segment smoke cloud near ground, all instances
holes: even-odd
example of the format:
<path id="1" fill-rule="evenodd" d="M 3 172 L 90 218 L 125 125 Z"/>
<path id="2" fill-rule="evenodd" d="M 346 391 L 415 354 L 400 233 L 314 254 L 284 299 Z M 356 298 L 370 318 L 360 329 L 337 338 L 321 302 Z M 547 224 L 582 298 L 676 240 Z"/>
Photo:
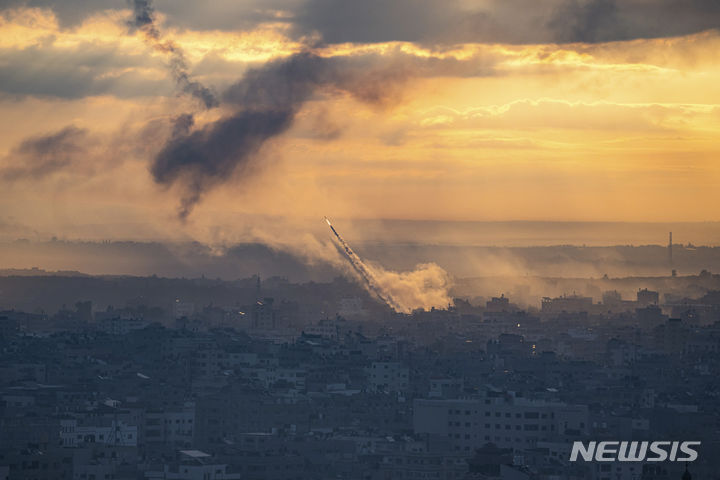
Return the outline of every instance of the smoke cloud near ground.
<path id="1" fill-rule="evenodd" d="M 367 261 L 355 255 L 354 262 L 361 264 L 360 268 L 349 260 L 345 247 L 333 234 L 321 219 L 316 222 L 309 220 L 302 225 L 291 226 L 287 223 L 268 225 L 253 228 L 246 235 L 258 243 L 269 247 L 280 252 L 288 252 L 304 264 L 318 271 L 329 266 L 335 272 L 341 272 L 344 276 L 353 279 L 373 297 L 398 312 L 409 313 L 417 309 L 446 308 L 451 302 L 450 291 L 453 285 L 453 276 L 437 264 L 430 262 L 415 262 L 410 268 L 388 269 L 376 261 Z M 217 255 L 225 255 L 224 249 L 218 249 Z M 324 227 L 316 230 L 320 223 Z"/>
<path id="2" fill-rule="evenodd" d="M 435 263 L 418 264 L 413 271 L 399 272 L 388 270 L 377 264 L 371 264 L 369 267 L 381 291 L 387 292 L 395 302 L 395 310 L 404 313 L 410 313 L 417 309 L 429 310 L 433 308 L 441 309 L 446 308 L 453 302 L 449 292 L 453 283 L 450 274 Z"/>
<path id="3" fill-rule="evenodd" d="M 337 231 L 326 216 L 325 220 L 333 233 L 337 242 L 338 250 L 352 267 L 354 272 L 368 292 L 397 312 L 409 313 L 417 309 L 443 308 L 450 304 L 449 289 L 451 283 L 449 274 L 434 263 L 417 265 L 413 271 L 400 273 L 387 270 L 378 264 L 370 265 L 360 258 Z"/>

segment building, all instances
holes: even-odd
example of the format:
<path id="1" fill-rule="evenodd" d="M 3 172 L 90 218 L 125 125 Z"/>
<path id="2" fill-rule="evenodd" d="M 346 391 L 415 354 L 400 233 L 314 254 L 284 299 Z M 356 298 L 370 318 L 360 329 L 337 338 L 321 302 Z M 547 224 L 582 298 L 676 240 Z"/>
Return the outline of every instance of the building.
<path id="1" fill-rule="evenodd" d="M 276 324 L 276 313 L 273 307 L 274 299 L 272 298 L 264 298 L 263 301 L 258 301 L 251 307 L 251 316 L 252 328 L 263 330 L 271 330 L 275 328 Z"/>
<path id="2" fill-rule="evenodd" d="M 544 297 L 542 300 L 541 309 L 542 313 L 551 314 L 584 312 L 588 312 L 592 311 L 593 303 L 592 297 L 586 297 L 573 294 L 574 295 L 565 295 L 556 298 Z"/>
<path id="3" fill-rule="evenodd" d="M 369 370 L 368 383 L 369 381 L 369 390 L 373 392 L 394 392 L 399 393 L 406 392 L 409 387 L 409 369 L 397 362 L 373 362 Z"/>
<path id="4" fill-rule="evenodd" d="M 183 405 L 172 408 L 166 408 L 154 410 L 152 409 L 145 412 L 145 441 L 149 443 L 151 442 L 162 443 L 185 447 L 192 445 L 194 433 L 195 417 L 195 406 L 194 402 L 185 402 Z"/>
<path id="5" fill-rule="evenodd" d="M 163 465 L 162 470 L 152 470 L 144 472 L 146 480 L 239 480 L 243 477 L 238 473 L 228 473 L 227 465 L 214 462 L 212 456 L 199 450 L 181 450 L 179 454 L 177 461 L 171 464 L 167 464 Z"/>
<path id="6" fill-rule="evenodd" d="M 500 297 L 492 297 L 491 300 L 486 302 L 486 312 L 506 312 L 510 310 L 509 299 L 503 295 Z"/>
<path id="7" fill-rule="evenodd" d="M 646 289 L 640 289 L 637 293 L 637 302 L 639 306 L 657 305 L 659 301 L 659 295 L 657 291 L 653 291 Z"/>
<path id="8" fill-rule="evenodd" d="M 138 430 L 137 426 L 128 425 L 119 420 L 103 421 L 103 418 L 98 418 L 88 419 L 87 422 L 73 418 L 60 420 L 60 440 L 63 447 L 71 448 L 78 447 L 84 444 L 98 443 L 110 445 L 125 446 L 137 446 L 137 440 Z"/>
<path id="9" fill-rule="evenodd" d="M 490 442 L 502 448 L 524 449 L 533 448 L 541 441 L 549 441 L 555 438 L 576 438 L 588 432 L 588 408 L 584 405 L 570 405 L 559 402 L 551 402 L 515 396 L 512 392 L 497 393 L 489 392 L 485 396 L 463 399 L 416 399 L 414 403 L 413 427 L 416 434 L 435 435 L 448 438 L 451 442 L 453 450 L 458 451 L 471 452 Z"/>
<path id="10" fill-rule="evenodd" d="M 187 302 L 183 302 L 178 299 L 177 298 L 173 304 L 173 314 L 175 319 L 186 318 L 190 318 L 195 312 L 195 307 L 193 303 Z"/>

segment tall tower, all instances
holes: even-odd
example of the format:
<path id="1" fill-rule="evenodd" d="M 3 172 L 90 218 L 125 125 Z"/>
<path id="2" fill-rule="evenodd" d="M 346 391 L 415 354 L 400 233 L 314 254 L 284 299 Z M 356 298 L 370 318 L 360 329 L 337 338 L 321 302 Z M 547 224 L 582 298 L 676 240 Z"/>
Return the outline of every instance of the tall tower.
<path id="1" fill-rule="evenodd" d="M 669 232 L 668 254 L 668 260 L 671 267 L 673 263 L 672 248 L 672 232 Z"/>

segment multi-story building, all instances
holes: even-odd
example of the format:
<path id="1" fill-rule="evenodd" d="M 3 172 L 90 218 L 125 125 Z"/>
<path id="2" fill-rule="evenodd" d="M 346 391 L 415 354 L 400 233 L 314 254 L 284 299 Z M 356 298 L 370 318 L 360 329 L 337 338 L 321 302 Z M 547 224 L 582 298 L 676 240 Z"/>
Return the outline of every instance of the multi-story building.
<path id="1" fill-rule="evenodd" d="M 105 419 L 100 418 L 88 419 L 91 420 L 87 422 L 74 418 L 60 420 L 60 438 L 62 447 L 77 447 L 83 444 L 96 443 L 123 446 L 137 446 L 137 438 L 138 430 L 137 426 L 128 425 L 119 420 L 103 421 Z"/>
<path id="2" fill-rule="evenodd" d="M 409 369 L 398 362 L 373 362 L 369 370 L 369 375 L 368 379 L 369 385 L 369 390 L 375 392 L 406 392 L 409 387 Z"/>
<path id="3" fill-rule="evenodd" d="M 569 313 L 578 312 L 591 312 L 593 309 L 593 301 L 592 297 L 586 297 L 573 294 L 574 295 L 565 295 L 555 298 L 546 297 L 542 299 L 541 309 L 542 313 L 551 314 L 557 314 L 565 312 Z"/>
<path id="4" fill-rule="evenodd" d="M 185 402 L 182 406 L 153 410 L 149 410 L 145 412 L 145 441 L 163 443 L 186 447 L 192 445 L 193 438 L 195 427 L 195 406 L 194 402 Z"/>
<path id="5" fill-rule="evenodd" d="M 530 399 L 513 395 L 511 391 L 500 394 L 488 394 L 484 396 L 462 399 L 415 399 L 413 423 L 415 433 L 443 436 L 450 440 L 453 450 L 471 452 L 487 443 L 492 443 L 503 448 L 525 449 L 535 447 L 538 442 L 545 441 L 564 436 L 577 437 L 588 432 L 588 410 L 586 405 L 569 405 L 564 403 Z"/>

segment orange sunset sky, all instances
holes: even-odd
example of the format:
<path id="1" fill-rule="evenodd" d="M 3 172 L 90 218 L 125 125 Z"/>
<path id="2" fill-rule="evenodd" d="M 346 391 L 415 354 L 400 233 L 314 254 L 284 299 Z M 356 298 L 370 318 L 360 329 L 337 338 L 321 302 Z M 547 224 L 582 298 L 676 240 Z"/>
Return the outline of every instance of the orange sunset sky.
<path id="1" fill-rule="evenodd" d="M 172 2 L 3 1 L 0 21 L 0 223 L 26 231 L 61 232 L 78 225 L 101 225 L 107 237 L 142 235 L 141 228 L 192 235 L 231 228 L 230 219 L 245 213 L 304 218 L 341 217 L 463 220 L 718 221 L 720 200 L 720 35 L 718 2 L 660 0 L 594 1 L 332 1 Z M 226 123 L 249 113 L 283 115 L 286 123 L 242 144 L 224 148 L 257 127 L 253 122 Z M 206 88 L 217 103 L 207 107 L 187 87 L 188 83 Z M 177 134 L 178 118 L 193 116 L 191 125 Z M 172 64 L 181 57 L 180 74 Z"/>

